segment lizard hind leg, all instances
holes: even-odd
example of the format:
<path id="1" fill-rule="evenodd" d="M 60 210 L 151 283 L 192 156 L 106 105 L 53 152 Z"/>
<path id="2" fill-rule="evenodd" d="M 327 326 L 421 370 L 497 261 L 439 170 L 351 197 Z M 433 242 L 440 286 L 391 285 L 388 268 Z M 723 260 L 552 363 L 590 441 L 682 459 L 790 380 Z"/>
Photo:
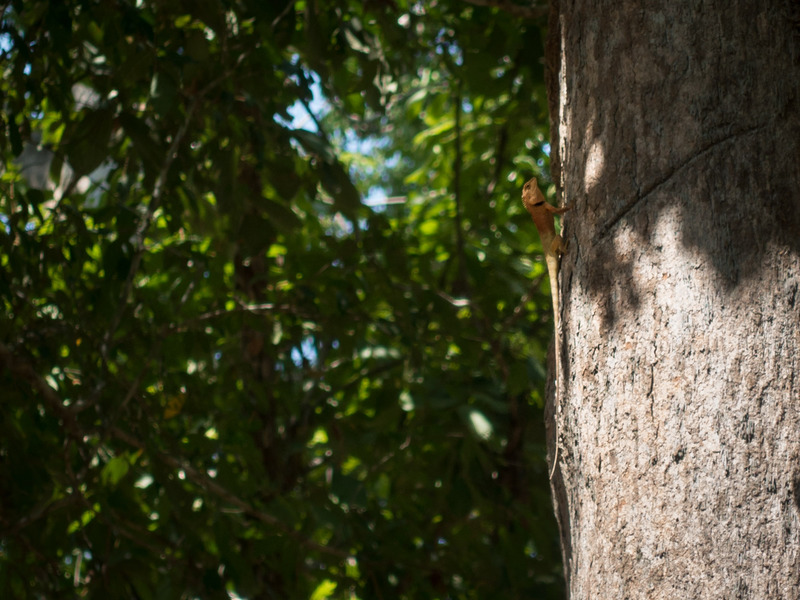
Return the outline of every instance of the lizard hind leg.
<path id="1" fill-rule="evenodd" d="M 560 235 L 555 235 L 550 245 L 549 251 L 554 255 L 557 256 L 566 252 L 566 243 Z"/>

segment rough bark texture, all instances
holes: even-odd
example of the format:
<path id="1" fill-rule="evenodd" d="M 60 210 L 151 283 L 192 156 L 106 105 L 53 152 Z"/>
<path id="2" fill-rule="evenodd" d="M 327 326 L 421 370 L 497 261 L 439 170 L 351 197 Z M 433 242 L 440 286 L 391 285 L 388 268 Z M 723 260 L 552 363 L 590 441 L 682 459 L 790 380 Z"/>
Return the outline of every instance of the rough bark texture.
<path id="1" fill-rule="evenodd" d="M 565 199 L 577 206 L 564 220 L 568 251 L 562 263 L 564 394 L 555 400 L 555 429 L 561 448 L 553 485 L 561 531 L 570 599 L 800 599 L 800 163 L 800 36 L 796 1 L 712 0 L 679 3 L 672 0 L 555 0 L 551 17 L 549 55 L 554 173 Z"/>

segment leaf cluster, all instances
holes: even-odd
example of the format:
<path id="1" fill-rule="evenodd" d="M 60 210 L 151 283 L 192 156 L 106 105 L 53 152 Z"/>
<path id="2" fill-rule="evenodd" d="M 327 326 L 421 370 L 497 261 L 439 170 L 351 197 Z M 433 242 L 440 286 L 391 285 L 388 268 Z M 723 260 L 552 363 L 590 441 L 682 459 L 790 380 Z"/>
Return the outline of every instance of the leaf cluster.
<path id="1" fill-rule="evenodd" d="M 259 0 L 13 0 L 4 8 L 0 45 L 3 57 L 0 200 L 0 441 L 0 596 L 12 598 L 430 598 L 561 597 L 560 564 L 548 489 L 542 416 L 545 350 L 551 327 L 543 264 L 534 258 L 537 242 L 518 199 L 521 179 L 546 172 L 546 105 L 542 83 L 540 27 L 493 8 L 452 1 Z"/>

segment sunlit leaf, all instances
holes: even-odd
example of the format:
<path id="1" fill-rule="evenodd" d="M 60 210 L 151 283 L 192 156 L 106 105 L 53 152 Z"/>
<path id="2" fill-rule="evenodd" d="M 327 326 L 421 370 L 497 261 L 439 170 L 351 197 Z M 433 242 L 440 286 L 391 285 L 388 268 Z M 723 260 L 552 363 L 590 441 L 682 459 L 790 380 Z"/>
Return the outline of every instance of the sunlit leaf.
<path id="1" fill-rule="evenodd" d="M 320 583 L 312 593 L 309 600 L 323 600 L 332 596 L 335 591 L 337 587 L 337 583 L 333 581 L 329 580 L 325 580 Z"/>

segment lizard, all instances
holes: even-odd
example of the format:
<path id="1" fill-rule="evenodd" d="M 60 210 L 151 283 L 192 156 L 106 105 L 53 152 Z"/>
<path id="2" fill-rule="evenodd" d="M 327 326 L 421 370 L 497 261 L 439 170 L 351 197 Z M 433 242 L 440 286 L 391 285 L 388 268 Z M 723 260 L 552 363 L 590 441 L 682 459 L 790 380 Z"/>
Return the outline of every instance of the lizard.
<path id="1" fill-rule="evenodd" d="M 555 356 L 555 399 L 559 403 L 560 391 L 561 365 L 561 335 L 558 279 L 559 257 L 567 249 L 561 236 L 556 233 L 554 215 L 559 215 L 571 209 L 571 205 L 559 208 L 547 203 L 534 177 L 525 183 L 522 190 L 522 200 L 525 207 L 530 214 L 539 234 L 543 249 L 549 277 L 554 316 Z M 557 465 L 559 444 L 557 415 L 555 415 L 556 431 L 556 446 L 550 479 L 552 479 Z"/>

